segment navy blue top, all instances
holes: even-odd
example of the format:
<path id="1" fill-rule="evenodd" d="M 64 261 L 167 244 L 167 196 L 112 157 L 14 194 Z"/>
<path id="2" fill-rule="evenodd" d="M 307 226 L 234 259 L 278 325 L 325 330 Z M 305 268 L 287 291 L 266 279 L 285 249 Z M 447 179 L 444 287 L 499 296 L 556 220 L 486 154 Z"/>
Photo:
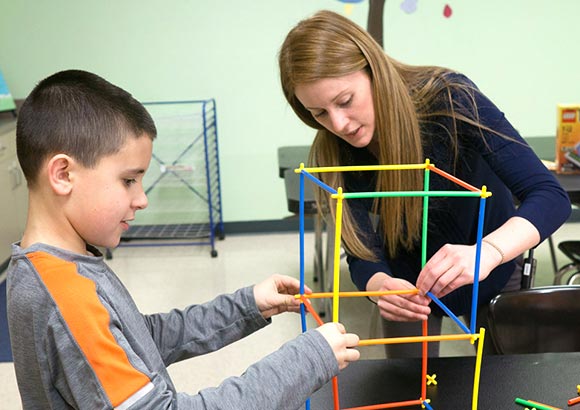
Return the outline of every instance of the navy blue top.
<path id="1" fill-rule="evenodd" d="M 421 124 L 424 155 L 437 167 L 478 188 L 484 185 L 493 193 L 486 201 L 484 236 L 498 228 L 512 216 L 519 216 L 531 222 L 538 229 L 542 241 L 550 235 L 569 217 L 571 210 L 569 198 L 550 171 L 545 167 L 529 146 L 507 120 L 502 112 L 464 76 L 457 74 L 450 74 L 454 80 L 464 82 L 474 87 L 479 119 L 482 124 L 514 139 L 510 140 L 484 130 L 484 140 L 476 127 L 457 121 L 459 154 L 455 163 L 449 136 L 445 130 L 453 130 L 452 120 L 444 116 L 432 118 Z M 359 289 L 364 290 L 369 279 L 379 271 L 415 284 L 421 268 L 421 242 L 417 243 L 412 251 L 399 250 L 397 257 L 391 260 L 386 253 L 381 232 L 375 232 L 369 216 L 372 206 L 373 199 L 349 199 L 348 203 L 362 234 L 361 238 L 380 259 L 376 262 L 362 260 L 350 255 L 346 255 L 352 279 Z M 476 242 L 480 197 L 430 197 L 429 202 L 427 260 L 446 243 L 471 245 Z M 504 287 L 515 268 L 515 260 L 499 265 L 480 285 L 478 304 L 486 304 Z M 365 171 L 345 173 L 345 192 L 364 192 L 376 190 L 376 172 Z M 466 285 L 443 297 L 442 301 L 457 315 L 469 313 L 471 306 L 472 285 Z M 377 164 L 377 159 L 365 148 L 355 148 L 340 139 L 343 165 L 366 165 Z M 432 171 L 430 177 L 430 190 L 466 190 Z M 455 109 L 461 111 L 470 106 L 457 91 L 453 95 Z M 432 111 L 448 106 L 443 96 Z M 434 314 L 443 314 L 433 302 L 431 307 Z M 514 196 L 520 204 L 517 208 L 514 204 Z"/>

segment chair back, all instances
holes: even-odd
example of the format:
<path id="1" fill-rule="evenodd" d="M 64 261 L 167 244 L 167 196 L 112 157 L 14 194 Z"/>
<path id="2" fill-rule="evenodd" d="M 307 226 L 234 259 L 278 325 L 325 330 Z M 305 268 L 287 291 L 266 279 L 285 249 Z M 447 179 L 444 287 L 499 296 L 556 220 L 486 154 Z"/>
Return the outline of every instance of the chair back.
<path id="1" fill-rule="evenodd" d="M 497 350 L 501 354 L 560 352 L 580 351 L 580 286 L 567 285 L 569 286 L 547 286 L 500 294 L 491 301 L 489 307 L 489 330 L 491 338 Z"/>

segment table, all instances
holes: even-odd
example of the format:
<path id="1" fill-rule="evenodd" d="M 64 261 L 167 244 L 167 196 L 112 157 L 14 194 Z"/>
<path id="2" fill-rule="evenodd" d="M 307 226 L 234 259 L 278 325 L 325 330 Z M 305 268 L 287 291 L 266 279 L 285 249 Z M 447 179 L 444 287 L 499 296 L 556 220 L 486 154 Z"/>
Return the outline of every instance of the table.
<path id="1" fill-rule="evenodd" d="M 555 154 L 555 137 L 531 137 L 525 139 L 530 145 L 539 158 L 550 161 L 554 160 Z M 558 174 L 554 173 L 559 182 L 569 195 L 571 202 L 575 205 L 580 207 L 580 174 Z"/>
<path id="2" fill-rule="evenodd" d="M 479 389 L 478 410 L 521 410 L 525 408 L 514 403 L 516 397 L 539 402 L 563 409 L 580 409 L 580 404 L 569 408 L 566 401 L 578 395 L 576 387 L 580 382 L 580 352 L 493 356 L 483 356 Z M 340 405 L 341 409 L 360 406 L 418 399 L 421 393 L 421 359 L 390 359 L 388 360 L 365 360 L 353 363 L 340 373 L 338 380 Z M 471 410 L 475 357 L 447 357 L 429 359 L 428 375 L 436 374 L 437 386 L 427 386 L 427 395 L 434 410 Z M 332 385 L 329 383 L 311 397 L 311 410 L 333 410 Z M 420 409 L 419 405 L 405 409 Z"/>
<path id="3" fill-rule="evenodd" d="M 555 174 L 556 178 L 567 193 L 569 197 L 572 204 L 580 207 L 580 175 L 566 174 Z"/>
<path id="4" fill-rule="evenodd" d="M 300 163 L 307 163 L 309 152 L 311 147 L 307 145 L 302 145 L 300 146 L 283 146 L 278 148 L 278 155 L 279 177 L 284 179 L 285 175 L 285 171 L 289 169 L 293 170 L 299 167 Z"/>
<path id="5" fill-rule="evenodd" d="M 293 213 L 299 213 L 300 175 L 295 173 L 294 169 L 299 167 L 300 163 L 307 163 L 310 146 L 284 146 L 278 148 L 278 157 L 279 177 L 285 180 L 286 195 L 288 203 L 288 210 Z M 317 208 L 311 183 L 305 183 L 305 214 L 316 214 Z"/>
<path id="6" fill-rule="evenodd" d="M 539 158 L 550 161 L 554 160 L 555 154 L 555 137 L 551 136 L 546 137 L 531 137 L 526 139 Z M 559 182 L 567 193 L 572 204 L 580 208 L 580 174 L 558 174 L 554 173 Z M 552 236 L 549 236 L 548 241 L 554 274 L 557 275 L 559 268 Z M 571 220 L 577 220 L 577 216 L 574 214 L 579 210 L 573 210 Z"/>

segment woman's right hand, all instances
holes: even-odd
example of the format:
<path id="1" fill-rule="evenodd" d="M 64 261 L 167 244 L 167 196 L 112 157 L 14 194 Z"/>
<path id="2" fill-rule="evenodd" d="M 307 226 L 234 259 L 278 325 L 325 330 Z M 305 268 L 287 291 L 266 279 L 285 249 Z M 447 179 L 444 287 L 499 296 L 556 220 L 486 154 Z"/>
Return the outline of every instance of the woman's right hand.
<path id="1" fill-rule="evenodd" d="M 351 362 L 357 361 L 360 357 L 360 352 L 353 348 L 358 345 L 359 341 L 358 335 L 346 332 L 345 326 L 340 323 L 329 322 L 331 323 L 326 323 L 315 329 L 320 332 L 327 341 L 332 349 L 338 363 L 338 366 L 340 370 L 344 369 Z"/>
<path id="2" fill-rule="evenodd" d="M 426 320 L 431 312 L 429 305 L 431 299 L 426 296 L 418 294 L 404 294 L 400 295 L 387 295 L 381 296 L 376 300 L 381 316 L 388 320 L 395 321 L 408 322 Z M 414 285 L 404 279 L 394 278 L 382 272 L 377 272 L 369 281 L 367 285 L 367 290 L 373 290 L 388 291 L 396 290 L 417 289 Z"/>

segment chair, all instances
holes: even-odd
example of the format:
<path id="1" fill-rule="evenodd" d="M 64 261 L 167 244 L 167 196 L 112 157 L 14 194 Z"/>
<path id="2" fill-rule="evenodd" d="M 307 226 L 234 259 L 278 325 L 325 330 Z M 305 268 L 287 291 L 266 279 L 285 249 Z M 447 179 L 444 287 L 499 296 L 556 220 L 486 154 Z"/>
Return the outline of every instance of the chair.
<path id="1" fill-rule="evenodd" d="M 499 354 L 535 353 L 580 351 L 580 286 L 567 285 L 565 286 L 555 286 L 541 287 L 499 294 L 490 302 L 488 315 L 490 336 Z"/>
<path id="2" fill-rule="evenodd" d="M 556 272 L 554 280 L 554 285 L 561 285 L 564 280 L 567 285 L 573 285 L 580 284 L 580 241 L 572 241 L 564 241 L 558 244 L 558 248 L 571 260 L 571 262 L 563 266 Z"/>

